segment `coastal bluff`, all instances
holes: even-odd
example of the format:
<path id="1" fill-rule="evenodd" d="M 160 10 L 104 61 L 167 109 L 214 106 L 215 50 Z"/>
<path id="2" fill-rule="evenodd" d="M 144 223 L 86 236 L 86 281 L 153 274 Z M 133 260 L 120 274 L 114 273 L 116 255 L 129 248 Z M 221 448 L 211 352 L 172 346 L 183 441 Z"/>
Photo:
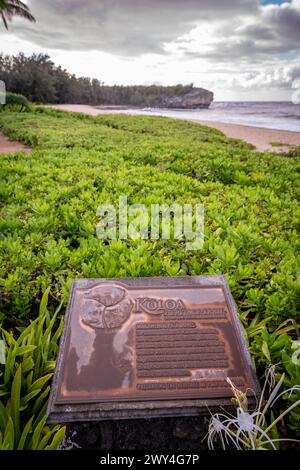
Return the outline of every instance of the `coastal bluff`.
<path id="1" fill-rule="evenodd" d="M 214 94 L 210 91 L 202 88 L 194 88 L 185 94 L 178 96 L 171 96 L 163 98 L 160 106 L 168 108 L 180 108 L 187 109 L 208 108 L 214 98 Z"/>

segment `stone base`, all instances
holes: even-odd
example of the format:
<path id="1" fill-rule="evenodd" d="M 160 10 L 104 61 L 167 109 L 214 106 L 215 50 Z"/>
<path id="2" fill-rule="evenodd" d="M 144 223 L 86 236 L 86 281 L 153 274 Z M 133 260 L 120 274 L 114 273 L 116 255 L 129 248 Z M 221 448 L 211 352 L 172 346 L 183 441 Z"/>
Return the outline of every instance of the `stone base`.
<path id="1" fill-rule="evenodd" d="M 129 420 L 73 423 L 68 425 L 68 431 L 62 449 L 74 449 L 78 448 L 85 449 L 110 450 L 157 450 L 161 451 L 174 450 L 207 450 L 207 441 L 206 436 L 208 428 L 209 417 L 190 417 Z"/>

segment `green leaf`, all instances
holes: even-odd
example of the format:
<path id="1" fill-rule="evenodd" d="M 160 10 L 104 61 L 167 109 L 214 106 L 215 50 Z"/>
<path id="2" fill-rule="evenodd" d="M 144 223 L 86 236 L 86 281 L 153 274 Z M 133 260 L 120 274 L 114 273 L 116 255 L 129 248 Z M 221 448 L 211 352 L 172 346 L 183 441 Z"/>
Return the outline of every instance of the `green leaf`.
<path id="1" fill-rule="evenodd" d="M 34 382 L 33 382 L 28 391 L 29 394 L 36 390 L 41 391 L 43 387 L 47 382 L 49 380 L 50 380 L 53 374 L 48 374 L 42 377 L 41 377 Z"/>
<path id="2" fill-rule="evenodd" d="M 22 410 L 26 409 L 28 402 L 33 398 L 39 394 L 41 389 L 36 389 L 29 393 L 25 396 L 21 398 L 20 406 L 20 410 Z"/>
<path id="3" fill-rule="evenodd" d="M 5 364 L 6 362 L 6 351 L 5 342 L 4 340 L 0 340 L 0 364 Z"/>
<path id="4" fill-rule="evenodd" d="M 9 415 L 4 435 L 2 447 L 2 448 L 6 450 L 13 450 L 14 448 L 15 434 L 14 424 L 12 419 Z"/>
<path id="5" fill-rule="evenodd" d="M 35 401 L 33 405 L 32 412 L 35 414 L 39 413 L 41 411 L 40 408 L 43 404 L 47 406 L 47 403 L 44 403 L 45 399 L 46 399 L 50 392 L 50 386 L 47 386 L 45 390 L 41 393 L 39 395 Z"/>
<path id="6" fill-rule="evenodd" d="M 58 431 L 56 433 L 52 440 L 51 444 L 45 447 L 45 450 L 54 450 L 58 449 L 59 446 L 63 440 L 65 435 L 66 429 L 66 427 L 64 426 Z"/>
<path id="7" fill-rule="evenodd" d="M 21 450 L 25 449 L 25 445 L 28 434 L 31 433 L 32 429 L 32 424 L 34 417 L 34 415 L 33 415 L 26 424 L 24 428 L 20 439 L 17 448 L 17 450 Z"/>
<path id="8" fill-rule="evenodd" d="M 47 400 L 40 409 L 35 420 L 33 424 L 33 427 L 36 428 L 36 427 L 41 420 L 45 419 L 47 411 L 48 405 Z"/>
<path id="9" fill-rule="evenodd" d="M 56 361 L 46 361 L 45 366 L 45 370 L 46 374 L 48 372 L 54 373 L 53 372 L 55 369 Z"/>
<path id="10" fill-rule="evenodd" d="M 1 400 L 0 403 L 0 429 L 2 432 L 3 434 L 5 431 L 6 425 L 8 418 L 7 411 L 5 407 L 2 402 Z"/>
<path id="11" fill-rule="evenodd" d="M 264 341 L 262 345 L 262 351 L 264 355 L 265 355 L 269 362 L 271 362 L 270 352 L 269 351 L 268 344 Z"/>
<path id="12" fill-rule="evenodd" d="M 36 349 L 37 346 L 33 345 L 27 345 L 29 346 L 25 346 L 17 347 L 16 350 L 16 356 L 18 356 L 26 354 Z"/>
<path id="13" fill-rule="evenodd" d="M 25 374 L 30 371 L 34 368 L 34 362 L 32 356 L 29 356 L 25 358 L 22 363 L 22 370 L 23 374 Z"/>
<path id="14" fill-rule="evenodd" d="M 47 445 L 53 435 L 56 431 L 56 428 L 53 429 L 48 431 L 45 435 L 41 440 L 38 446 L 37 450 L 43 450 Z"/>
<path id="15" fill-rule="evenodd" d="M 59 326 L 56 331 L 51 340 L 51 352 L 56 353 L 58 348 L 59 339 L 61 335 L 63 327 L 64 321 L 64 317 L 61 317 Z"/>
<path id="16" fill-rule="evenodd" d="M 7 352 L 5 369 L 4 374 L 4 384 L 6 385 L 10 382 L 12 375 L 12 367 L 14 363 L 11 359 L 12 355 L 12 350 L 13 352 L 14 345 L 10 345 L 10 346 Z"/>
<path id="17" fill-rule="evenodd" d="M 46 309 L 47 307 L 49 294 L 51 287 L 50 285 L 45 291 L 42 297 L 40 304 L 39 311 L 39 315 L 40 317 L 43 316 L 46 311 Z"/>
<path id="18" fill-rule="evenodd" d="M 33 373 L 34 373 L 32 369 L 27 376 L 26 379 L 26 388 L 29 389 L 31 387 L 33 379 Z"/>
<path id="19" fill-rule="evenodd" d="M 266 328 L 263 328 L 261 332 L 262 337 L 265 343 L 268 343 L 270 339 L 270 334 L 269 336 L 268 332 Z"/>
<path id="20" fill-rule="evenodd" d="M 15 431 L 15 436 L 17 442 L 19 438 L 20 422 L 20 400 L 21 386 L 22 372 L 22 368 L 21 364 L 20 364 L 17 369 L 13 380 L 11 391 L 11 413 Z"/>
<path id="21" fill-rule="evenodd" d="M 32 437 L 30 445 L 30 450 L 37 450 L 43 428 L 45 424 L 45 415 L 38 423 L 35 427 Z"/>
<path id="22" fill-rule="evenodd" d="M 33 342 L 31 340 L 34 334 L 34 331 L 38 322 L 39 318 L 37 318 L 28 325 L 22 332 L 18 338 L 18 343 L 19 345 L 22 344 L 28 340 L 30 340 L 29 343 Z"/>

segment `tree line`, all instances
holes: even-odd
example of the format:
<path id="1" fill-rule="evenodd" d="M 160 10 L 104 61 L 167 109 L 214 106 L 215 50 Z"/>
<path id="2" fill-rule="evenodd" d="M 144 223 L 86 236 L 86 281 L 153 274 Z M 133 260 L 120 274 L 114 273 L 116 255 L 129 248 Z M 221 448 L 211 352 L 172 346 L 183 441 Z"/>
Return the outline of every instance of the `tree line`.
<path id="1" fill-rule="evenodd" d="M 193 85 L 179 85 L 165 87 L 156 85 L 146 86 L 108 86 L 96 78 L 82 77 L 77 77 L 60 66 L 56 66 L 47 54 L 34 54 L 28 57 L 21 53 L 16 56 L 2 54 L 0 56 L 0 80 L 4 81 L 8 91 L 24 95 L 32 102 L 43 103 L 53 103 L 57 104 L 68 103 L 99 105 L 103 104 L 108 105 L 156 106 L 162 104 L 164 98 L 174 96 L 181 96 L 192 90 Z"/>

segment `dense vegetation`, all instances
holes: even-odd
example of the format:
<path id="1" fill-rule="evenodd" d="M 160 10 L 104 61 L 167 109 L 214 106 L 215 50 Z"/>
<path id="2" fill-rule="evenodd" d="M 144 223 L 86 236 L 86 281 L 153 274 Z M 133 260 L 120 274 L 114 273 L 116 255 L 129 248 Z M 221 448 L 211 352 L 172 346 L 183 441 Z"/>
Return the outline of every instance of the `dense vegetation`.
<path id="1" fill-rule="evenodd" d="M 49 427 L 46 423 L 46 416 L 47 402 L 50 390 L 49 384 L 55 367 L 55 363 L 62 326 L 62 317 L 55 332 L 55 325 L 59 308 L 51 317 L 47 309 L 47 304 L 49 291 L 49 287 L 42 296 L 38 317 L 26 327 L 14 333 L 0 327 L 0 335 L 3 339 L 0 344 L 0 450 L 49 450 L 56 449 L 64 439 L 65 428 L 58 425 Z"/>
<path id="2" fill-rule="evenodd" d="M 7 90 L 16 93 L 25 95 L 30 101 L 42 103 L 78 103 L 98 105 L 102 104 L 121 105 L 144 106 L 154 106 L 159 105 L 164 97 L 176 96 L 180 96 L 192 90 L 193 85 L 184 86 L 180 85 L 164 87 L 155 85 L 149 86 L 106 86 L 97 79 L 91 79 L 87 77 L 77 77 L 59 66 L 55 66 L 48 55 L 42 54 L 34 54 L 27 58 L 22 52 L 15 56 L 0 54 L 0 79 L 5 82 Z"/>
<path id="3" fill-rule="evenodd" d="M 55 310 L 62 300 L 65 306 L 73 277 L 107 277 L 169 275 L 222 274 L 227 276 L 249 344 L 260 378 L 268 364 L 278 364 L 278 373 L 286 372 L 285 386 L 300 384 L 300 367 L 291 360 L 299 333 L 297 325 L 300 299 L 298 254 L 300 241 L 297 233 L 299 217 L 299 165 L 297 159 L 252 151 L 249 145 L 226 137 L 218 131 L 189 122 L 154 117 L 104 116 L 92 117 L 80 114 L 68 113 L 38 107 L 27 113 L 0 112 L 0 127 L 6 134 L 33 147 L 31 154 L 19 153 L 1 156 L 1 237 L 0 241 L 1 271 L 1 320 L 6 328 L 21 328 L 37 315 L 42 293 L 50 286 L 50 312 Z M 117 203 L 121 194 L 128 196 L 128 203 L 200 203 L 205 203 L 205 243 L 202 251 L 186 251 L 183 240 L 144 240 L 102 241 L 96 237 L 96 210 L 100 203 Z M 289 424 L 292 436 L 299 432 L 300 411 L 293 411 Z"/>
<path id="4" fill-rule="evenodd" d="M 11 110 L 23 111 L 29 108 L 29 102 L 26 97 L 22 95 L 9 92 L 8 91 L 5 95 L 5 105 L 1 105 L 0 108 L 0 112 L 8 109 Z"/>

